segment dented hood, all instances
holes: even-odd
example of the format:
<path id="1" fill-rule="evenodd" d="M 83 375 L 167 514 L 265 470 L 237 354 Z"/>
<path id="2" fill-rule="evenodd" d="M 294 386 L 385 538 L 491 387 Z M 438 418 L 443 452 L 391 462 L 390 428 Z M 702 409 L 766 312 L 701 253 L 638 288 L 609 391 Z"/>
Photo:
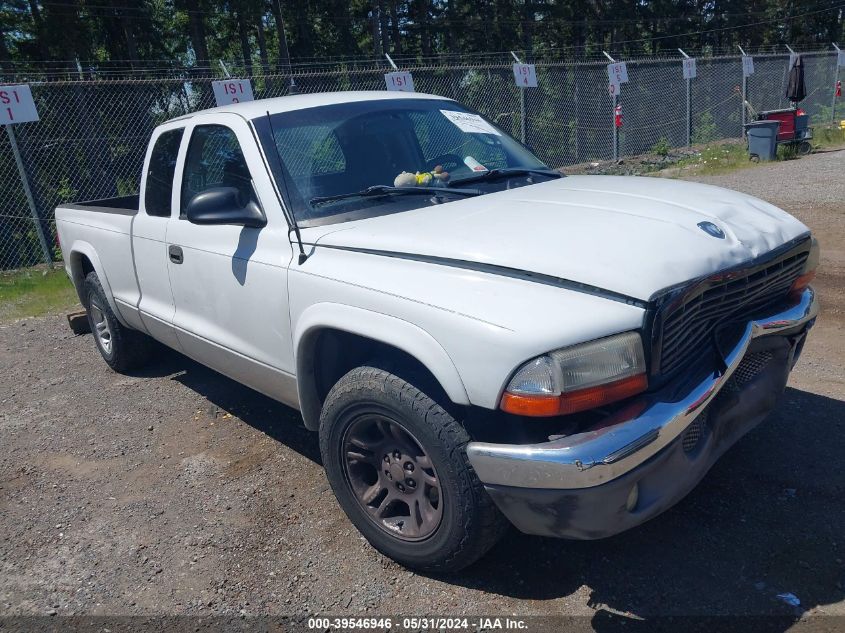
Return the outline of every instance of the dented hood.
<path id="1" fill-rule="evenodd" d="M 650 177 L 573 176 L 566 178 L 401 213 L 308 229 L 303 237 L 322 246 L 421 256 L 436 263 L 438 259 L 502 267 L 556 277 L 644 300 L 670 286 L 746 262 L 809 232 L 808 228 L 789 214 L 760 199 L 714 186 Z"/>

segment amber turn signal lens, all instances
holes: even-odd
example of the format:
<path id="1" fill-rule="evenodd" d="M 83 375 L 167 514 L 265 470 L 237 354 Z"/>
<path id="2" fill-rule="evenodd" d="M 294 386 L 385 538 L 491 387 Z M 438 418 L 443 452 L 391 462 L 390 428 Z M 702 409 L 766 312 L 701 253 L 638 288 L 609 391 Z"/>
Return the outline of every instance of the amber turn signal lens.
<path id="1" fill-rule="evenodd" d="M 789 295 L 792 297 L 796 297 L 808 287 L 814 278 L 816 273 L 814 269 L 797 277 L 790 288 Z"/>
<path id="2" fill-rule="evenodd" d="M 505 392 L 501 401 L 501 409 L 506 412 L 521 416 L 546 417 L 558 415 L 560 396 L 556 395 L 527 395 L 513 394 Z"/>
<path id="3" fill-rule="evenodd" d="M 503 395 L 500 406 L 502 410 L 516 415 L 538 417 L 546 417 L 569 414 L 596 408 L 640 393 L 648 387 L 647 376 L 643 373 L 606 384 L 573 391 L 559 395 L 522 395 L 507 393 Z"/>
<path id="4" fill-rule="evenodd" d="M 615 402 L 644 391 L 648 385 L 647 376 L 643 374 L 638 374 L 607 384 L 565 393 L 560 396 L 560 406 L 559 413 L 563 415 L 587 410 Z"/>

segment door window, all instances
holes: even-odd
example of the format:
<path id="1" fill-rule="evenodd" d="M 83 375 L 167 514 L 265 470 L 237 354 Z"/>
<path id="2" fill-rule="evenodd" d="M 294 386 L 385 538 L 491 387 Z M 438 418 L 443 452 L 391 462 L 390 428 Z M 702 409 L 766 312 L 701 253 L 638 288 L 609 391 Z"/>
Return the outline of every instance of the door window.
<path id="1" fill-rule="evenodd" d="M 220 187 L 233 187 L 239 190 L 243 200 L 250 200 L 257 202 L 250 173 L 235 133 L 229 128 L 219 125 L 202 125 L 194 129 L 187 152 L 181 192 L 181 214 L 184 218 L 186 206 L 194 196 L 209 189 Z"/>
<path id="2" fill-rule="evenodd" d="M 159 136 L 154 145 L 150 160 L 145 189 L 144 201 L 146 212 L 149 216 L 167 217 L 171 216 L 171 204 L 173 185 L 177 156 L 184 130 L 182 128 L 164 132 Z"/>

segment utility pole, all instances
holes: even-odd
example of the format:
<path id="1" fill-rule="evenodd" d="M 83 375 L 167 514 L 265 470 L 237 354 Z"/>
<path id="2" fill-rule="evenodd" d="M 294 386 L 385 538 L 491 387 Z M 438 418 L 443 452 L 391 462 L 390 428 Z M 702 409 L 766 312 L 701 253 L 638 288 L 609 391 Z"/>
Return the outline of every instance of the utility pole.
<path id="1" fill-rule="evenodd" d="M 282 10 L 281 0 L 275 0 L 276 8 L 277 29 L 279 41 L 280 51 L 290 79 L 289 88 L 288 87 L 289 94 L 298 94 L 298 89 L 293 78 L 292 66 L 285 29 L 285 25 Z"/>
<path id="2" fill-rule="evenodd" d="M 379 5 L 378 0 L 373 0 L 371 3 L 371 31 L 373 42 L 373 55 L 378 57 L 380 53 L 388 51 L 380 51 L 380 45 L 381 41 L 380 36 Z"/>

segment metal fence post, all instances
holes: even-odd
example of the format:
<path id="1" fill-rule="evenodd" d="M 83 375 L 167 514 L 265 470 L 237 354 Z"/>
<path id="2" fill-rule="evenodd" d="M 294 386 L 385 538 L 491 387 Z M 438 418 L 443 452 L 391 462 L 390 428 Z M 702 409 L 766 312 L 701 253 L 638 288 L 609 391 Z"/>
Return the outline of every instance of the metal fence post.
<path id="1" fill-rule="evenodd" d="M 841 51 L 837 44 L 833 43 L 835 49 L 834 66 L 834 79 L 832 103 L 832 116 L 831 123 L 835 124 L 836 120 L 836 111 L 837 99 L 836 90 L 839 79 L 839 56 Z"/>
<path id="2" fill-rule="evenodd" d="M 524 145 L 526 141 L 526 109 L 525 88 L 520 86 L 520 119 L 521 123 L 520 132 L 520 140 Z"/>
<path id="3" fill-rule="evenodd" d="M 618 128 L 616 124 L 616 109 L 618 101 L 618 96 L 615 91 L 612 99 L 611 122 L 613 133 L 613 159 L 615 163 L 619 158 L 619 145 Z"/>
<path id="4" fill-rule="evenodd" d="M 519 86 L 520 93 L 520 140 L 524 146 L 526 140 L 526 108 L 525 89 L 523 86 Z M 520 58 L 516 55 L 514 51 L 510 51 L 510 53 L 514 59 L 518 64 L 522 64 Z"/>
<path id="5" fill-rule="evenodd" d="M 619 142 L 618 129 L 616 123 L 616 119 L 618 100 L 618 93 L 621 93 L 621 84 L 619 84 L 618 89 L 612 92 L 611 114 L 612 136 L 613 147 L 612 151 L 614 163 L 619 161 Z M 605 51 L 601 51 L 604 55 L 613 65 L 617 61 L 609 54 Z M 608 88 L 614 84 L 610 81 Z"/>
<path id="6" fill-rule="evenodd" d="M 687 147 L 691 146 L 692 142 L 692 107 L 691 84 L 692 79 L 686 79 L 686 113 L 687 117 L 686 126 L 686 135 Z"/>
<path id="7" fill-rule="evenodd" d="M 742 46 L 738 45 L 737 46 L 742 56 L 740 59 L 740 70 L 742 75 L 741 90 L 741 116 L 742 130 L 741 137 L 745 138 L 745 126 L 747 122 L 747 103 L 748 93 L 747 95 L 748 77 L 745 68 L 745 60 L 746 54 Z"/>
<path id="8" fill-rule="evenodd" d="M 34 223 L 39 239 L 45 261 L 49 268 L 53 269 L 53 260 L 44 231 L 41 219 L 38 214 L 35 202 L 24 165 L 21 157 L 12 125 L 8 124 L 5 126 L 19 173 L 22 185 L 26 196 L 32 219 Z"/>
<path id="9" fill-rule="evenodd" d="M 691 146 L 692 126 L 692 109 L 691 78 L 687 77 L 686 80 L 686 144 L 689 148 Z M 685 59 L 689 59 L 689 57 L 681 48 L 676 49 L 682 54 Z"/>

